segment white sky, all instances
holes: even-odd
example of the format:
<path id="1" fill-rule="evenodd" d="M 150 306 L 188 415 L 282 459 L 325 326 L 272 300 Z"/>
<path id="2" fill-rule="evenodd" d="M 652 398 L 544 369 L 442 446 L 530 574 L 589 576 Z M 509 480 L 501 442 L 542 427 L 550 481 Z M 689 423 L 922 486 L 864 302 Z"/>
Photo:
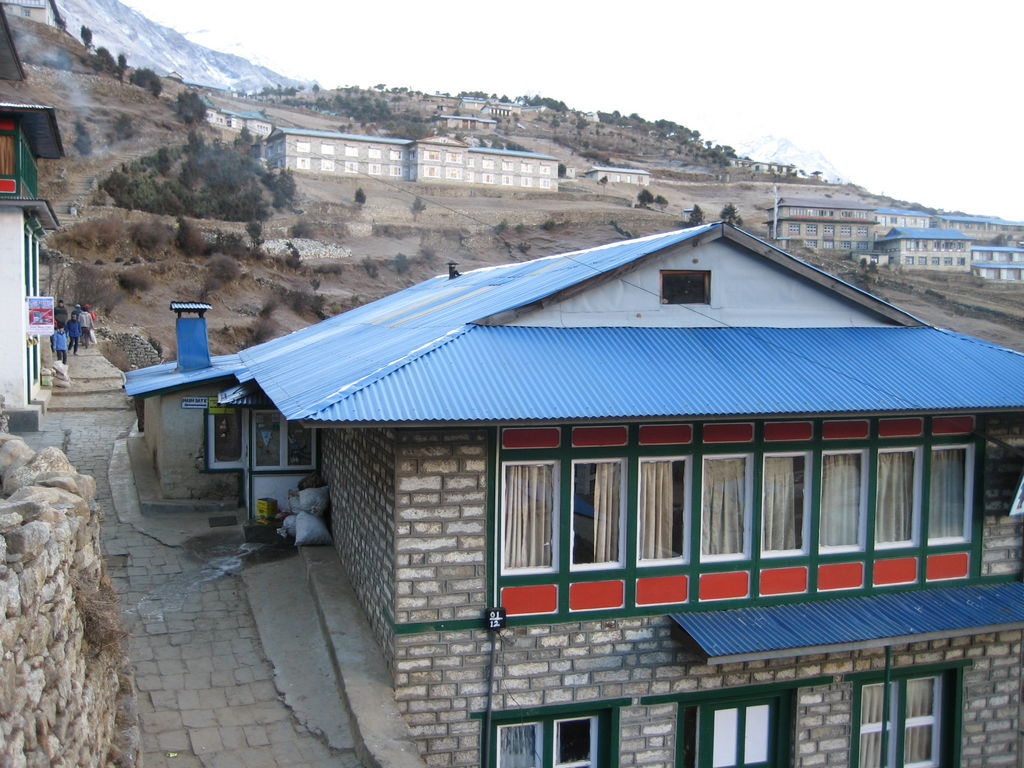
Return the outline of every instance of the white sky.
<path id="1" fill-rule="evenodd" d="M 719 143 L 732 144 L 770 134 L 787 138 L 805 150 L 818 150 L 849 179 L 875 192 L 931 206 L 1024 221 L 1024 102 L 1022 98 L 1024 6 L 1019 0 L 949 0 L 741 1 L 696 4 L 682 0 L 650 0 L 617 4 L 598 0 L 511 0 L 497 3 L 349 2 L 342 0 L 306 0 L 293 6 L 265 0 L 121 0 L 129 6 L 207 46 L 244 55 L 283 74 L 327 86 L 384 84 L 429 92 L 475 90 L 511 96 L 537 93 L 566 101 L 569 107 L 671 119 Z"/>

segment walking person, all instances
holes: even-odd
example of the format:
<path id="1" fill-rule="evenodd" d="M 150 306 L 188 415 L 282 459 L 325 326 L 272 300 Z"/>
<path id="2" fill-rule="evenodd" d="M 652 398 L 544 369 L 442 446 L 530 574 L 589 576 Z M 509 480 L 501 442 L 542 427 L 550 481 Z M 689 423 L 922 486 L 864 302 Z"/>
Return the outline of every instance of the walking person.
<path id="1" fill-rule="evenodd" d="M 68 342 L 68 337 L 63 324 L 58 324 L 52 337 L 52 341 L 56 359 L 66 365 L 68 360 L 67 356 Z"/>
<path id="2" fill-rule="evenodd" d="M 82 312 L 79 315 L 79 321 L 81 328 L 81 342 L 84 349 L 88 348 L 90 343 L 94 341 L 93 334 L 93 329 L 95 325 L 95 319 L 90 309 L 88 304 L 84 304 Z"/>
<path id="3" fill-rule="evenodd" d="M 83 313 L 73 313 L 65 326 L 68 339 L 68 349 L 72 351 L 75 356 L 77 356 L 79 343 L 82 333 L 81 324 L 79 319 Z"/>

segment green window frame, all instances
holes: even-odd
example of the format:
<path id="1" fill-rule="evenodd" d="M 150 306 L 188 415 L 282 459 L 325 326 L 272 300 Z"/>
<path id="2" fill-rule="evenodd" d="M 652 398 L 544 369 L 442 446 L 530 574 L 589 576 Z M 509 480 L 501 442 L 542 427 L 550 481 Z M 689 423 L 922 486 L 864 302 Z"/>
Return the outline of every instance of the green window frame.
<path id="1" fill-rule="evenodd" d="M 680 704 L 677 731 L 677 765 L 681 768 L 780 768 L 790 765 L 793 724 L 794 690 L 788 690 L 770 694 L 759 694 L 754 690 L 744 697 L 727 696 L 688 705 Z"/>
<path id="2" fill-rule="evenodd" d="M 910 668 L 893 670 L 888 681 L 881 673 L 856 676 L 851 734 L 851 766 L 862 768 L 950 768 L 959 765 L 963 677 L 964 664 L 953 667 Z"/>
<path id="3" fill-rule="evenodd" d="M 488 753 L 483 756 L 482 764 L 490 768 L 618 768 L 619 701 L 599 703 L 595 706 L 581 708 L 573 706 L 540 708 L 527 710 L 494 712 L 490 725 Z"/>

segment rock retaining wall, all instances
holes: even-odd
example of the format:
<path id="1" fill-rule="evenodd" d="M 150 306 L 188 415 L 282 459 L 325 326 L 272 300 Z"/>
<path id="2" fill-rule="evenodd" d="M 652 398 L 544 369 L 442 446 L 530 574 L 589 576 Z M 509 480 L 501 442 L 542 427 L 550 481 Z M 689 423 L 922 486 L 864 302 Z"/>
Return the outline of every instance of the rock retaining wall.
<path id="1" fill-rule="evenodd" d="M 124 649 L 119 600 L 107 578 L 100 541 L 102 510 L 94 502 L 95 482 L 91 476 L 79 474 L 60 450 L 52 447 L 36 452 L 17 436 L 0 434 L 0 671 L 0 765 L 15 768 L 62 766 L 140 766 L 138 728 L 133 719 L 133 686 Z"/>
<path id="2" fill-rule="evenodd" d="M 124 352 L 133 369 L 147 367 L 162 362 L 161 354 L 149 340 L 135 333 L 123 332 L 105 332 L 100 329 L 99 334 L 103 339 L 108 341 Z"/>

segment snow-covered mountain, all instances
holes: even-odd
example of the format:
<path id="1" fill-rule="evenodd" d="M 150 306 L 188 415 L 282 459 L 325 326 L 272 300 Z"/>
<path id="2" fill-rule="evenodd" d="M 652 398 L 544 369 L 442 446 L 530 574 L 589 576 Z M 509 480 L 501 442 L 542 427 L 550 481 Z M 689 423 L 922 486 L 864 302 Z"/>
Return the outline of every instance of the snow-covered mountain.
<path id="1" fill-rule="evenodd" d="M 731 144 L 738 155 L 761 161 L 771 161 L 791 164 L 808 174 L 819 170 L 827 181 L 840 182 L 848 181 L 848 177 L 837 169 L 818 151 L 806 150 L 795 145 L 789 139 L 772 136 L 764 136 L 745 142 Z"/>
<path id="2" fill-rule="evenodd" d="M 302 86 L 302 82 L 285 77 L 265 67 L 255 65 L 243 57 L 210 49 L 190 41 L 173 29 L 156 23 L 116 0 L 58 0 L 58 5 L 67 22 L 67 30 L 75 36 L 83 25 L 93 31 L 93 45 L 106 47 L 115 58 L 121 52 L 127 56 L 129 67 L 147 67 L 162 75 L 177 71 L 185 81 L 229 89 L 248 91 L 277 86 Z"/>

